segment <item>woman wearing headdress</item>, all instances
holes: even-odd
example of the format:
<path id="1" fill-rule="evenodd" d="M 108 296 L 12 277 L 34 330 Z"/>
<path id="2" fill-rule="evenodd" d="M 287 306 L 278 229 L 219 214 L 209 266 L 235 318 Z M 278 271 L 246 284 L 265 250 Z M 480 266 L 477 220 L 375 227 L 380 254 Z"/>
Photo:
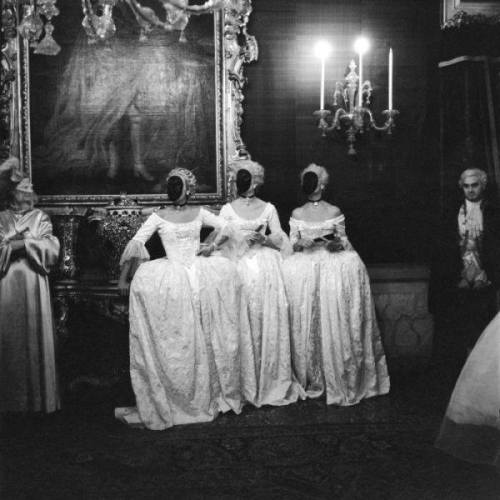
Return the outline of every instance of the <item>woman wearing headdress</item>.
<path id="1" fill-rule="evenodd" d="M 128 276 L 139 263 L 130 286 L 130 371 L 137 409 L 116 409 L 116 416 L 128 423 L 142 425 L 154 430 L 160 430 L 179 424 L 211 421 L 222 411 L 232 410 L 239 413 L 242 405 L 240 387 L 240 337 L 249 332 L 239 322 L 241 289 L 235 268 L 228 260 L 220 256 L 209 256 L 225 239 L 222 220 L 204 208 L 186 203 L 197 185 L 194 175 L 186 169 L 175 168 L 167 176 L 167 193 L 173 204 L 150 215 L 124 250 L 121 260 L 122 270 L 119 283 L 120 290 L 125 294 L 128 288 Z M 145 244 L 155 232 L 159 233 L 167 257 L 147 262 L 149 257 Z M 200 230 L 203 225 L 221 230 L 211 245 L 200 246 Z"/>
<path id="2" fill-rule="evenodd" d="M 16 178 L 10 193 L 8 208 L 0 213 L 0 412 L 53 412 L 59 408 L 59 403 L 55 361 L 54 330 L 48 276 L 50 270 L 57 262 L 59 254 L 59 241 L 52 233 L 52 225 L 47 214 L 34 207 L 36 196 L 28 178 Z M 17 160 L 11 158 L 12 165 L 17 166 Z"/>
<path id="3" fill-rule="evenodd" d="M 285 405 L 297 400 L 302 391 L 294 378 L 291 366 L 288 309 L 282 273 L 282 258 L 280 252 L 291 251 L 287 236 L 282 230 L 277 212 L 273 204 L 264 202 L 256 196 L 256 190 L 264 181 L 264 168 L 259 164 L 250 160 L 242 160 L 235 165 L 237 198 L 221 208 L 220 216 L 226 220 L 232 228 L 232 236 L 225 250 L 227 255 L 236 262 L 239 274 L 243 282 L 246 303 L 243 314 L 249 317 L 255 363 L 254 368 L 257 384 L 249 390 L 249 383 L 254 381 L 252 372 L 242 374 L 242 384 L 247 390 L 247 400 L 256 406 L 269 405 Z"/>
<path id="4" fill-rule="evenodd" d="M 290 238 L 295 253 L 284 262 L 284 273 L 290 309 L 293 364 L 296 376 L 309 397 L 317 397 L 325 393 L 327 404 L 352 405 L 358 403 L 361 399 L 388 393 L 390 385 L 385 356 L 377 323 L 371 294 L 369 278 L 365 266 L 347 238 L 345 227 L 345 218 L 339 208 L 328 203 L 321 198 L 329 179 L 328 174 L 324 167 L 311 164 L 301 174 L 302 189 L 307 199 L 306 203 L 293 211 L 290 221 Z"/>

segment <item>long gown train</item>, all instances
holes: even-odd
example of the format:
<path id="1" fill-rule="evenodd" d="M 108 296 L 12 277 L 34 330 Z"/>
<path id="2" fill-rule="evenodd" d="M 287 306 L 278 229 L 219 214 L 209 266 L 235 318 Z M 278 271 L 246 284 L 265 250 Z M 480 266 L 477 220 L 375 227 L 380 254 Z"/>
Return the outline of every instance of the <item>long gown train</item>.
<path id="1" fill-rule="evenodd" d="M 130 293 L 130 371 L 138 412 L 117 412 L 129 423 L 141 423 L 151 429 L 164 429 L 173 425 L 211 421 L 222 411 L 232 410 L 239 413 L 243 404 L 240 383 L 241 360 L 240 344 L 248 344 L 248 340 L 240 342 L 249 332 L 244 322 L 240 323 L 241 287 L 234 264 L 220 256 L 198 257 L 200 227 L 204 224 L 221 228 L 221 220 L 202 208 L 196 219 L 187 223 L 171 223 L 153 213 L 134 237 L 124 253 L 123 260 L 148 257 L 144 244 L 155 231 L 159 232 L 168 257 L 140 264 L 132 282 Z"/>
<path id="2" fill-rule="evenodd" d="M 461 372 L 454 389 L 435 445 L 442 450 L 458 458 L 472 462 L 500 466 L 500 312 L 495 317 L 484 330 L 470 354 Z"/>

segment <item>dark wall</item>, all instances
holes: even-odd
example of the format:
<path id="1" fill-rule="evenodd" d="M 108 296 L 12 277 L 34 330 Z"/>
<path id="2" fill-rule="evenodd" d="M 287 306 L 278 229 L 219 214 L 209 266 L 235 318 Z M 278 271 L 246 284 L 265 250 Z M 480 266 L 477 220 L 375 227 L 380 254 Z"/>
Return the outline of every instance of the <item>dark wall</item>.
<path id="1" fill-rule="evenodd" d="M 439 1 L 411 0 L 294 0 L 253 0 L 254 11 L 250 19 L 249 32 L 256 37 L 259 47 L 259 60 L 247 68 L 248 84 L 246 91 L 243 138 L 253 158 L 266 166 L 266 182 L 261 195 L 276 204 L 285 227 L 292 209 L 301 202 L 297 175 L 311 160 L 326 166 L 331 175 L 331 185 L 327 194 L 328 199 L 342 208 L 346 215 L 350 239 L 367 262 L 424 262 L 428 259 L 429 241 L 438 195 L 438 141 L 437 64 L 439 48 Z M 358 156 L 347 156 L 347 143 L 342 139 L 322 139 L 311 114 L 319 107 L 320 64 L 313 54 L 314 43 L 321 38 L 327 38 L 334 47 L 326 68 L 327 102 L 336 81 L 343 79 L 348 62 L 356 56 L 351 46 L 359 33 L 369 37 L 373 46 L 365 58 L 364 77 L 371 80 L 374 89 L 372 109 L 379 123 L 382 118 L 381 111 L 387 108 L 387 62 L 389 45 L 394 49 L 394 106 L 401 112 L 393 135 L 367 134 L 357 142 Z"/>

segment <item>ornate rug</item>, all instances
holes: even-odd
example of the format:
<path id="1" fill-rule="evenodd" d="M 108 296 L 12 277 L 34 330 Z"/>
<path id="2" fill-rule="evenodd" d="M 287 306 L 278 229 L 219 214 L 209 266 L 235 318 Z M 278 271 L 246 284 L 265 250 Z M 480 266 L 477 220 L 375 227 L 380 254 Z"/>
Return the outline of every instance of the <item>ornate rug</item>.
<path id="1" fill-rule="evenodd" d="M 254 409 L 247 407 L 241 415 L 225 414 L 212 423 L 177 427 L 159 432 L 128 428 L 112 418 L 112 402 L 104 393 L 94 399 L 94 405 L 76 405 L 59 414 L 38 418 L 4 418 L 1 438 L 2 476 L 0 499 L 78 498 L 103 499 L 153 498 L 232 499 L 236 498 L 323 499 L 389 498 L 406 499 L 453 499 L 500 498 L 500 475 L 490 468 L 459 462 L 433 448 L 433 442 L 440 424 L 442 401 L 433 390 L 416 390 L 411 393 L 397 387 L 390 396 L 372 399 L 350 408 L 327 407 L 323 401 L 304 401 L 287 407 Z"/>

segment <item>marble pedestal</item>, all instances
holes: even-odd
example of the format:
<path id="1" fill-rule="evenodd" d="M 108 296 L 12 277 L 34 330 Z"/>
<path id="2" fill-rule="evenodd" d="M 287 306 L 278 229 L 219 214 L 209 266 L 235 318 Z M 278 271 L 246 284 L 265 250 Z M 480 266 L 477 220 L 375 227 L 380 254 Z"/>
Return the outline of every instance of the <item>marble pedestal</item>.
<path id="1" fill-rule="evenodd" d="M 433 318 L 428 309 L 428 292 L 430 272 L 428 267 L 424 265 L 404 264 L 380 264 L 368 266 L 374 300 L 387 358 L 398 365 L 409 366 L 424 364 L 430 359 L 432 351 L 434 328 Z"/>

